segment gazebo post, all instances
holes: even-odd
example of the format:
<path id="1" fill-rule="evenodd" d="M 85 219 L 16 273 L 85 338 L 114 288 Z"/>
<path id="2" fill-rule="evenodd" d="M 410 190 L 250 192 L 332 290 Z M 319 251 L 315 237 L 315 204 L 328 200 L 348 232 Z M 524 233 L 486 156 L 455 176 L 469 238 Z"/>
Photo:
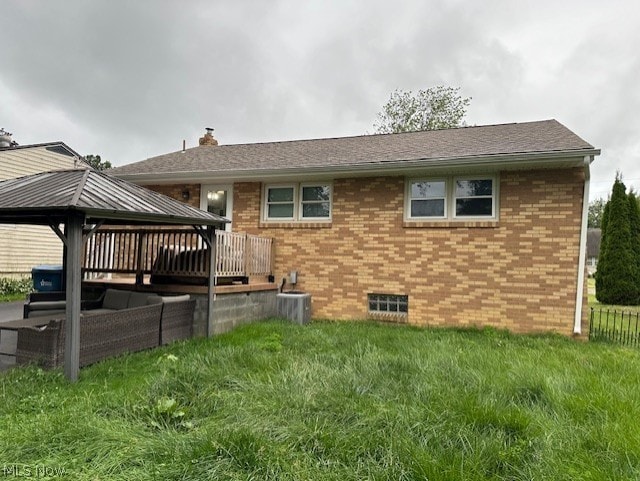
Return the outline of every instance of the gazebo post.
<path id="1" fill-rule="evenodd" d="M 83 216 L 76 214 L 68 214 L 66 225 L 67 240 L 66 245 L 66 307 L 65 340 L 64 372 L 67 379 L 73 382 L 77 381 L 79 372 L 81 290 L 81 263 Z"/>
<path id="2" fill-rule="evenodd" d="M 206 229 L 201 226 L 193 225 L 194 229 L 199 235 L 209 250 L 208 278 L 207 283 L 207 303 L 206 326 L 206 333 L 207 337 L 211 337 L 213 335 L 214 309 L 216 277 L 216 268 L 217 264 L 216 259 L 216 244 L 215 227 L 210 225 L 205 227 Z"/>
<path id="3" fill-rule="evenodd" d="M 207 229 L 207 235 L 210 253 L 207 298 L 207 337 L 211 337 L 213 334 L 214 312 L 213 314 L 215 297 L 216 271 L 216 247 L 215 228 L 208 226 Z"/>

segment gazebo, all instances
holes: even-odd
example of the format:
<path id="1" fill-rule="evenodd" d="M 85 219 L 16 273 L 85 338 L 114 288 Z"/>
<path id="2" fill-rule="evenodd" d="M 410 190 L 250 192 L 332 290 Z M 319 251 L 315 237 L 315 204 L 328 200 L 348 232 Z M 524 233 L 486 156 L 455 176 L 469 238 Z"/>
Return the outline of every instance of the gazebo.
<path id="1" fill-rule="evenodd" d="M 0 224 L 29 224 L 49 226 L 64 243 L 64 273 L 66 280 L 66 324 L 64 371 L 67 378 L 73 381 L 77 380 L 79 371 L 81 287 L 82 279 L 81 267 L 83 243 L 100 227 L 118 225 L 185 225 L 192 226 L 209 249 L 215 249 L 214 234 L 215 226 L 229 221 L 223 217 L 200 210 L 163 195 L 93 169 L 76 169 L 63 171 L 46 172 L 8 180 L 0 182 Z M 209 300 L 208 317 L 212 317 L 213 276 L 209 276 Z M 210 258 L 209 272 L 213 272 L 214 251 Z"/>

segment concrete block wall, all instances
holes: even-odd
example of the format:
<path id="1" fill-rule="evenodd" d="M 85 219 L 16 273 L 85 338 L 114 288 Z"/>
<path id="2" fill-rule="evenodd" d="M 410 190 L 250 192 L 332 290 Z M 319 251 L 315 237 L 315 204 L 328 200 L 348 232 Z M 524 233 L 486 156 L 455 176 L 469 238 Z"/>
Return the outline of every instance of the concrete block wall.
<path id="1" fill-rule="evenodd" d="M 220 334 L 230 331 L 236 327 L 252 322 L 276 316 L 276 298 L 277 290 L 270 290 L 222 294 L 217 294 L 214 303 L 213 314 L 213 334 Z M 194 316 L 194 336 L 207 336 L 207 296 L 203 294 L 191 294 L 196 300 L 196 308 Z"/>
<path id="2" fill-rule="evenodd" d="M 574 315 L 584 174 L 582 169 L 503 172 L 499 174 L 498 220 L 489 221 L 405 222 L 404 215 L 405 178 L 385 177 L 336 179 L 333 183 L 333 210 L 331 223 L 263 223 L 260 214 L 262 184 L 258 181 L 234 184 L 234 230 L 275 238 L 276 283 L 293 269 L 299 272 L 297 288 L 313 294 L 313 318 L 350 319 L 368 319 L 367 293 L 409 295 L 409 313 L 402 321 L 418 325 L 445 326 L 492 326 L 518 332 L 553 331 L 568 335 L 572 333 Z M 588 318 L 586 289 L 583 301 L 583 318 L 585 327 Z"/>

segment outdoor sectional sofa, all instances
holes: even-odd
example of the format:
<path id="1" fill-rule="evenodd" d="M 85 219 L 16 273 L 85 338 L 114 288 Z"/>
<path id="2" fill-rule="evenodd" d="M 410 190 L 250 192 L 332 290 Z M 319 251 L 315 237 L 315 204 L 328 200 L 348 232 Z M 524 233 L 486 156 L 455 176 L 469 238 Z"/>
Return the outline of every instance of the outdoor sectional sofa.
<path id="1" fill-rule="evenodd" d="M 109 357 L 151 348 L 178 340 L 192 337 L 192 324 L 196 301 L 186 296 L 162 297 L 156 294 L 108 289 L 98 301 L 83 303 L 80 322 L 80 366 L 85 366 Z M 17 364 L 34 362 L 49 368 L 61 366 L 64 361 L 65 339 L 65 313 L 48 314 L 51 318 L 45 325 L 36 327 L 25 327 L 18 329 L 16 356 Z M 44 312 L 36 309 L 31 312 Z"/>

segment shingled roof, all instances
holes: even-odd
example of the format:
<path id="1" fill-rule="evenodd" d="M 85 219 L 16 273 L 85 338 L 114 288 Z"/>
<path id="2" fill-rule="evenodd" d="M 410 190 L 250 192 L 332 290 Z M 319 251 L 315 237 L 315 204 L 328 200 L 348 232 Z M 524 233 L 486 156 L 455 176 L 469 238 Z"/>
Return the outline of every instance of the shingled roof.
<path id="1" fill-rule="evenodd" d="M 212 225 L 222 222 L 229 222 L 225 218 L 190 206 L 153 191 L 92 169 L 76 169 L 61 171 L 45 172 L 0 182 L 0 223 L 14 223 L 45 224 L 63 222 L 68 212 L 76 211 L 85 215 L 88 220 L 107 220 L 107 224 L 129 223 L 158 224 L 181 224 Z"/>
<path id="2" fill-rule="evenodd" d="M 395 134 L 368 135 L 353 137 L 212 146 L 201 146 L 158 156 L 111 170 L 114 175 L 132 180 L 146 176 L 176 174 L 183 179 L 188 174 L 204 173 L 225 175 L 230 173 L 283 171 L 289 169 L 319 169 L 358 168 L 391 164 L 402 166 L 403 163 L 421 163 L 427 166 L 436 162 L 466 159 L 512 157 L 520 155 L 543 154 L 597 155 L 599 151 L 554 119 L 535 122 L 480 126 Z"/>
<path id="3" fill-rule="evenodd" d="M 46 149 L 59 154 L 77 158 L 77 159 L 81 160 L 84 158 L 74 150 L 72 149 L 62 141 L 54 141 L 56 142 L 37 143 L 39 144 L 14 145 L 7 147 L 0 147 L 0 152 L 8 152 L 43 147 Z"/>

